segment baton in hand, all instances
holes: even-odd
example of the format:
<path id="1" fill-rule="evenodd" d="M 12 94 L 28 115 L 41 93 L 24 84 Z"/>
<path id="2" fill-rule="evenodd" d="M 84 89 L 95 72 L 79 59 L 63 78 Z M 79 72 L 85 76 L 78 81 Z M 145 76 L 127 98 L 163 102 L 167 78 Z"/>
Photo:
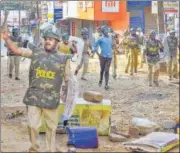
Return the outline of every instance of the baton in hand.
<path id="1" fill-rule="evenodd" d="M 5 14 L 4 19 L 2 23 L 2 29 L 4 29 L 6 24 L 7 19 L 9 14 L 9 11 L 5 10 Z"/>

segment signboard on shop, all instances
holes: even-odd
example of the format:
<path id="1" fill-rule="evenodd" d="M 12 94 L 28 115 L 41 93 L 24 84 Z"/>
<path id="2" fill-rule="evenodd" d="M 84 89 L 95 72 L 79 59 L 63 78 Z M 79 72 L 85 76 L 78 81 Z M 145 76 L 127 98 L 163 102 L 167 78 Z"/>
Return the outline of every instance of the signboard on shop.
<path id="1" fill-rule="evenodd" d="M 102 12 L 119 12 L 119 1 L 102 1 Z"/>
<path id="2" fill-rule="evenodd" d="M 167 14 L 179 14 L 179 2 L 177 1 L 173 1 L 169 2 L 163 2 L 164 9 L 164 13 Z M 152 12 L 153 14 L 157 14 L 158 12 L 158 2 L 156 1 L 152 1 L 152 8 L 151 6 Z"/>
<path id="3" fill-rule="evenodd" d="M 176 2 L 172 1 L 173 2 L 164 2 L 164 13 L 169 14 L 179 14 L 179 3 L 177 0 Z"/>
<path id="4" fill-rule="evenodd" d="M 47 14 L 48 18 L 48 22 L 53 22 L 54 16 L 54 3 L 52 2 L 47 2 L 48 8 L 48 16 Z"/>
<path id="5" fill-rule="evenodd" d="M 78 7 L 83 9 L 84 12 L 87 11 L 87 8 L 93 8 L 93 1 L 79 1 L 78 3 Z"/>
<path id="6" fill-rule="evenodd" d="M 63 3 L 60 1 L 54 1 L 54 22 L 56 22 L 58 20 L 63 18 Z"/>
<path id="7" fill-rule="evenodd" d="M 151 10 L 152 14 L 157 14 L 158 12 L 158 5 L 157 1 L 152 1 L 152 3 Z"/>

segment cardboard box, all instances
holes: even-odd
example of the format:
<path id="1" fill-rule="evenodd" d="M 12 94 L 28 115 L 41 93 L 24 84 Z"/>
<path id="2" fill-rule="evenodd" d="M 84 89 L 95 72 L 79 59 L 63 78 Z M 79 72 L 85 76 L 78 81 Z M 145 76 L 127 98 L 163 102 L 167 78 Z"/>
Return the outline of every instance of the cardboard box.
<path id="1" fill-rule="evenodd" d="M 110 123 L 111 115 L 111 101 L 106 99 L 102 99 L 104 100 L 100 103 L 93 103 L 85 101 L 83 98 L 79 98 L 76 104 L 73 114 L 69 120 L 69 127 L 79 127 L 77 126 L 86 127 L 96 127 L 98 131 L 98 134 L 101 135 L 105 136 L 109 134 Z M 60 103 L 58 110 L 59 119 L 58 128 L 62 129 L 63 125 L 61 120 L 61 116 L 64 111 L 64 104 L 62 103 Z M 41 127 L 40 128 L 40 132 L 45 132 L 46 127 L 45 126 L 44 122 L 41 123 L 43 123 Z"/>

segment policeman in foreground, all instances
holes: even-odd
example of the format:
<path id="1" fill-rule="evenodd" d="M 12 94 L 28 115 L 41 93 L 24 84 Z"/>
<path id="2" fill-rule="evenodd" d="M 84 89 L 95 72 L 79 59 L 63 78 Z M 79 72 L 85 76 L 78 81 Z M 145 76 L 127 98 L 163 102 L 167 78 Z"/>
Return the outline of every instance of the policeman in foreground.
<path id="1" fill-rule="evenodd" d="M 42 35 L 44 39 L 44 47 L 39 47 L 33 44 L 29 43 L 28 45 L 28 49 L 18 48 L 12 41 L 8 35 L 7 31 L 4 28 L 3 33 L 3 38 L 6 43 L 8 48 L 17 55 L 29 58 L 31 59 L 30 72 L 30 76 L 29 74 L 30 79 L 29 86 L 24 97 L 23 102 L 27 105 L 28 113 L 28 129 L 31 143 L 31 147 L 29 148 L 29 152 L 39 152 L 39 147 L 37 139 L 39 134 L 38 130 L 41 125 L 41 118 L 43 114 L 46 127 L 46 151 L 51 152 L 55 152 L 55 139 L 56 131 L 58 123 L 58 109 L 60 98 L 60 93 L 61 85 L 63 80 L 68 81 L 68 77 L 70 72 L 70 68 L 66 67 L 66 63 L 70 62 L 71 55 L 61 55 L 58 50 L 56 50 L 57 45 L 60 40 L 60 33 L 56 27 L 52 25 L 48 25 L 44 30 Z M 63 119 L 65 127 L 67 124 L 67 119 L 65 115 Z"/>

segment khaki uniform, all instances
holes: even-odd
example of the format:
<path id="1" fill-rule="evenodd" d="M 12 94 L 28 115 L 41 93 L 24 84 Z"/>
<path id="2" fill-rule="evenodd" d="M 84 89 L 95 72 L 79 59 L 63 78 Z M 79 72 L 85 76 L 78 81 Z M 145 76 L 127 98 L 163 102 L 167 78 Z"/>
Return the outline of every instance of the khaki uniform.
<path id="1" fill-rule="evenodd" d="M 127 43 L 127 54 L 128 60 L 127 58 L 127 63 L 125 71 L 127 74 L 129 70 L 129 66 L 130 68 L 130 73 L 132 76 L 134 72 L 137 73 L 138 60 L 139 50 L 140 50 L 139 46 L 139 42 L 138 37 L 129 36 L 126 38 L 127 40 L 126 39 Z"/>
<path id="2" fill-rule="evenodd" d="M 60 42 L 58 50 L 62 53 L 67 54 L 73 54 L 77 52 L 76 49 L 76 48 L 75 44 L 74 44 L 70 42 L 67 44 L 62 43 L 64 42 Z"/>
<path id="3" fill-rule="evenodd" d="M 88 51 L 90 47 L 91 49 L 91 45 L 89 41 L 90 40 L 84 40 L 84 47 L 81 60 L 80 64 L 77 66 L 77 71 L 79 71 L 82 67 L 83 65 L 83 70 L 82 77 L 80 78 L 85 78 L 85 74 L 87 73 L 89 61 L 89 52 Z"/>
<path id="4" fill-rule="evenodd" d="M 8 50 L 9 62 L 10 62 L 9 65 L 9 74 L 12 74 L 15 67 L 15 77 L 19 78 L 19 74 L 20 62 L 21 57 L 18 56 L 14 53 L 10 51 L 12 50 Z M 21 47 L 22 47 L 23 43 L 22 45 L 21 37 L 16 37 L 12 36 L 10 37 L 12 41 L 13 41 L 16 46 Z"/>
<path id="5" fill-rule="evenodd" d="M 148 69 L 149 73 L 148 71 L 149 85 L 152 86 L 152 81 L 154 81 L 154 82 L 158 87 L 159 83 L 158 84 L 159 72 L 160 66 L 159 64 L 160 58 L 159 49 L 163 48 L 163 47 L 160 41 L 155 39 L 155 40 L 148 39 L 146 43 L 145 49 L 145 53 L 147 57 Z M 153 75 L 153 68 L 154 70 L 154 78 Z"/>
<path id="6" fill-rule="evenodd" d="M 21 57 L 17 56 L 9 56 L 9 62 L 10 60 L 9 67 L 9 74 L 12 74 L 13 72 L 14 66 L 15 68 L 15 77 L 17 77 L 18 79 L 19 75 L 20 61 Z"/>
<path id="7" fill-rule="evenodd" d="M 178 78 L 178 73 L 177 75 L 178 67 L 177 57 L 178 43 L 178 39 L 177 37 L 171 38 L 169 35 L 166 39 L 167 39 L 166 43 L 167 41 L 168 51 L 168 67 L 169 79 L 171 80 L 173 76 L 176 78 Z"/>
<path id="8" fill-rule="evenodd" d="M 141 58 L 140 62 L 140 66 L 142 69 L 145 61 L 144 56 L 144 48 L 145 38 L 143 34 L 139 34 L 138 36 L 139 38 L 139 42 L 140 46 L 139 44 L 140 52 L 140 60 Z"/>
<path id="9" fill-rule="evenodd" d="M 117 52 L 118 52 L 119 42 L 120 41 L 116 40 L 118 39 L 113 37 L 113 56 L 112 60 L 113 66 L 112 64 L 113 68 L 112 66 L 113 76 L 116 77 L 117 75 L 118 61 Z"/>
<path id="10" fill-rule="evenodd" d="M 31 146 L 29 150 L 29 152 L 38 152 L 39 150 L 38 137 L 39 133 L 39 129 L 42 123 L 42 116 L 44 117 L 44 121 L 46 126 L 46 151 L 50 152 L 54 152 L 55 150 L 55 139 L 56 131 L 58 124 L 58 108 L 54 109 L 42 108 L 35 106 L 28 106 L 28 127 L 28 131 L 30 136 Z"/>
<path id="11" fill-rule="evenodd" d="M 51 152 L 55 152 L 55 139 L 56 131 L 58 123 L 58 108 L 60 101 L 60 91 L 63 80 L 65 76 L 65 65 L 68 59 L 72 57 L 71 55 L 63 55 L 56 51 L 52 53 L 48 53 L 42 49 L 32 44 L 29 44 L 29 47 L 32 52 L 29 79 L 29 86 L 24 97 L 23 102 L 27 105 L 28 115 L 28 125 L 29 123 L 28 129 L 30 137 L 31 145 L 29 152 L 38 152 L 39 148 L 37 140 L 38 138 L 39 128 L 41 125 L 42 116 L 45 122 L 46 128 L 46 151 Z"/>

